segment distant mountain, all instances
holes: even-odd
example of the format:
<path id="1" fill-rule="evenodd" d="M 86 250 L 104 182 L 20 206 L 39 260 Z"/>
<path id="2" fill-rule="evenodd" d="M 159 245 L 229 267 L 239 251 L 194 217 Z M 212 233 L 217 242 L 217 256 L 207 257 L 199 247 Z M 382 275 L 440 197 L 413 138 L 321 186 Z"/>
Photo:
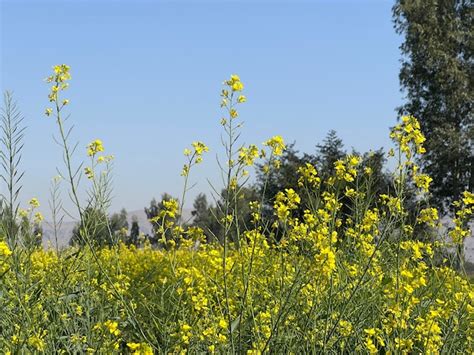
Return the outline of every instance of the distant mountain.
<path id="1" fill-rule="evenodd" d="M 57 232 L 57 244 L 56 242 L 56 238 L 52 224 L 46 221 L 42 223 L 43 233 L 43 246 L 47 248 L 51 247 L 55 248 L 57 246 L 60 248 L 67 246 L 72 235 L 73 230 L 77 222 L 75 221 L 64 221 Z M 143 209 L 134 211 L 127 212 L 127 218 L 130 228 L 131 226 L 133 217 L 135 216 L 139 225 L 140 232 L 146 234 L 151 234 L 152 228 Z M 183 209 L 183 220 L 188 221 L 192 220 L 192 214 L 190 209 Z"/>

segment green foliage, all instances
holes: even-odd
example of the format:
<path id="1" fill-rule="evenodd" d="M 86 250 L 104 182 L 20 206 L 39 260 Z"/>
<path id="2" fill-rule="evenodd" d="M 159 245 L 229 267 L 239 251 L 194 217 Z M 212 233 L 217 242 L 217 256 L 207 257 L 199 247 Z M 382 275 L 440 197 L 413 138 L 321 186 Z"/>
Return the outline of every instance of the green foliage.
<path id="1" fill-rule="evenodd" d="M 106 214 L 100 210 L 88 207 L 83 212 L 81 221 L 74 227 L 70 241 L 71 245 L 85 246 L 88 242 L 95 247 L 103 247 L 114 243 L 113 237 L 108 228 L 108 218 Z"/>
<path id="2" fill-rule="evenodd" d="M 192 226 L 201 228 L 208 241 L 217 241 L 222 242 L 224 227 L 222 221 L 225 216 L 225 205 L 227 198 L 232 202 L 229 207 L 228 214 L 233 216 L 233 222 L 228 233 L 229 240 L 236 242 L 239 239 L 244 229 L 250 225 L 251 217 L 251 212 L 249 206 L 250 202 L 259 200 L 259 196 L 257 190 L 253 187 L 245 187 L 241 186 L 229 193 L 226 189 L 221 190 L 220 199 L 216 201 L 216 205 L 208 204 L 206 194 L 199 194 L 194 201 L 192 214 L 193 216 Z"/>
<path id="3" fill-rule="evenodd" d="M 397 32 L 406 38 L 400 48 L 403 55 L 401 70 L 399 75 L 401 87 L 406 94 L 406 103 L 399 108 L 399 114 L 411 114 L 419 119 L 423 133 L 427 140 L 425 145 L 427 152 L 421 161 L 423 169 L 433 178 L 433 202 L 439 207 L 444 209 L 457 199 L 464 190 L 474 191 L 474 131 L 472 107 L 474 100 L 474 64 L 472 56 L 474 48 L 473 14 L 471 2 L 458 0 L 425 0 L 421 1 L 411 0 L 397 0 L 393 8 L 394 21 Z"/>
<path id="4" fill-rule="evenodd" d="M 137 218 L 136 216 L 132 216 L 132 224 L 130 230 L 129 239 L 128 237 L 127 244 L 139 245 L 138 244 L 139 242 L 140 230 Z"/>
<path id="5" fill-rule="evenodd" d="M 83 246 L 87 244 L 84 235 L 94 247 L 102 247 L 114 245 L 120 240 L 126 240 L 128 227 L 127 214 L 126 210 L 122 209 L 119 213 L 115 213 L 108 217 L 106 213 L 100 210 L 89 207 L 84 210 L 82 220 L 77 224 L 73 230 L 70 242 L 71 245 Z"/>

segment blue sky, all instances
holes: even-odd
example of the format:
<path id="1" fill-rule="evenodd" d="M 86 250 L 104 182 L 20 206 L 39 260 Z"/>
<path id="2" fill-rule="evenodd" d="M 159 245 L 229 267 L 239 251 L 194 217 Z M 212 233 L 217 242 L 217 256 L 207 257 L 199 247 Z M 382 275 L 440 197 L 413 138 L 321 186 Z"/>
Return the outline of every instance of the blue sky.
<path id="1" fill-rule="evenodd" d="M 48 105 L 48 87 L 43 81 L 54 64 L 70 64 L 73 77 L 67 95 L 71 101 L 69 111 L 74 124 L 73 139 L 79 141 L 78 162 L 84 157 L 86 143 L 97 138 L 103 139 L 107 152 L 115 155 L 115 190 L 112 211 L 125 206 L 128 210 L 141 209 L 164 191 L 179 196 L 182 188 L 180 170 L 184 161 L 181 151 L 194 140 L 202 140 L 212 148 L 204 163 L 193 172 L 191 178 L 197 185 L 189 195 L 188 206 L 199 191 L 209 191 L 207 179 L 220 186 L 215 156 L 221 154 L 219 93 L 222 81 L 233 73 L 240 74 L 248 101 L 240 112 L 243 122 L 242 143 L 259 143 L 278 133 L 303 152 L 313 152 L 315 144 L 321 141 L 329 129 L 335 129 L 347 147 L 363 151 L 389 146 L 388 129 L 396 120 L 395 108 L 403 101 L 398 82 L 400 37 L 394 32 L 391 20 L 392 1 L 257 1 L 45 1 L 1 0 L 1 89 L 14 91 L 28 127 L 23 162 L 25 170 L 23 200 L 36 195 L 42 202 L 46 215 L 49 183 L 62 163 L 60 151 L 52 139 L 57 130 L 53 121 L 42 114 Z"/>

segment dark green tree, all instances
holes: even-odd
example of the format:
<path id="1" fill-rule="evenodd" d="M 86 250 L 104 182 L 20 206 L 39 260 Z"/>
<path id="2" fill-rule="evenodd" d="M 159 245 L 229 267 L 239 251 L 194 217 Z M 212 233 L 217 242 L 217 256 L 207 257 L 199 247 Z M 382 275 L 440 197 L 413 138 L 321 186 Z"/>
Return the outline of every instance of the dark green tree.
<path id="1" fill-rule="evenodd" d="M 109 221 L 109 227 L 112 233 L 114 234 L 122 230 L 128 229 L 129 226 L 127 218 L 127 211 L 123 208 L 119 213 L 115 213 L 110 216 Z"/>
<path id="2" fill-rule="evenodd" d="M 264 169 L 264 165 L 258 165 L 256 188 L 260 196 L 264 195 L 264 205 L 268 207 L 272 206 L 274 198 L 279 191 L 283 191 L 287 188 L 294 188 L 298 186 L 298 168 L 308 162 L 313 164 L 315 159 L 312 155 L 305 154 L 301 157 L 298 152 L 294 147 L 295 143 L 288 145 L 281 158 L 281 165 L 279 169 L 271 169 L 269 173 L 265 173 Z"/>
<path id="3" fill-rule="evenodd" d="M 338 160 L 343 159 L 346 155 L 342 139 L 337 136 L 337 132 L 334 130 L 330 130 L 327 134 L 322 143 L 316 145 L 317 152 L 314 159 L 318 166 L 320 175 L 324 177 L 324 178 L 334 173 L 334 163 Z"/>
<path id="4" fill-rule="evenodd" d="M 474 134 L 472 106 L 474 101 L 473 80 L 474 76 L 473 57 L 474 42 L 473 19 L 474 13 L 471 0 L 397 0 L 393 8 L 394 25 L 397 32 L 405 37 L 400 49 L 403 56 L 399 77 L 402 91 L 406 93 L 406 103 L 397 109 L 401 115 L 410 114 L 419 119 L 422 131 L 427 138 L 426 145 L 427 152 L 421 160 L 422 167 L 433 179 L 432 188 L 433 202 L 443 210 L 459 197 L 463 190 L 474 190 Z"/>
<path id="5" fill-rule="evenodd" d="M 102 247 L 112 245 L 114 241 L 113 235 L 109 232 L 107 215 L 102 211 L 89 207 L 84 210 L 83 212 L 81 221 L 74 227 L 70 241 L 71 245 L 83 246 L 89 244 L 96 247 Z"/>
<path id="6" fill-rule="evenodd" d="M 140 232 L 137 216 L 132 216 L 132 224 L 130 230 L 129 241 L 128 239 L 129 244 L 138 245 L 139 238 Z"/>
<path id="7" fill-rule="evenodd" d="M 196 198 L 193 205 L 194 208 L 192 212 L 193 218 L 192 225 L 201 228 L 206 236 L 207 241 L 216 241 L 223 242 L 224 228 L 222 220 L 225 216 L 226 199 L 230 199 L 230 207 L 228 213 L 233 216 L 234 220 L 229 231 L 229 241 L 238 242 L 242 238 L 241 234 L 244 230 L 251 229 L 250 223 L 251 219 L 251 213 L 249 205 L 250 201 L 260 201 L 257 189 L 251 186 L 247 187 L 239 186 L 236 190 L 229 193 L 224 188 L 221 192 L 219 198 L 214 205 L 207 203 L 207 197 L 203 194 L 199 194 Z"/>

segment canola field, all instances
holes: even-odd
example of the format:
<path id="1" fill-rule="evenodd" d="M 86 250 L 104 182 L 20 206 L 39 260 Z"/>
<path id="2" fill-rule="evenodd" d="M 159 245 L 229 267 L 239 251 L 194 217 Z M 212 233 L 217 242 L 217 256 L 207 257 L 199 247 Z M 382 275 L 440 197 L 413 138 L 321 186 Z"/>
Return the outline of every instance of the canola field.
<path id="1" fill-rule="evenodd" d="M 268 202 L 258 198 L 249 203 L 250 221 L 243 223 L 239 217 L 237 195 L 257 162 L 269 176 L 278 169 L 285 146 L 282 136 L 274 136 L 262 145 L 240 145 L 239 106 L 245 104 L 244 85 L 236 74 L 223 83 L 221 107 L 225 115 L 220 121 L 225 137 L 222 169 L 227 193 L 216 220 L 222 233 L 211 240 L 203 229 L 179 221 L 191 175 L 210 150 L 204 143 L 197 141 L 184 151 L 183 199 L 164 201 L 163 208 L 155 218 L 156 242 L 146 241 L 129 246 L 117 238 L 104 247 L 94 242 L 94 232 L 103 221 L 85 214 L 86 208 L 105 211 L 110 193 L 112 155 L 106 155 L 102 140 L 92 141 L 85 153 L 87 165 L 78 170 L 72 163 L 66 116 L 69 102 L 65 97 L 71 77 L 68 65 L 58 65 L 47 79 L 50 90 L 46 116 L 57 123 L 59 141 L 64 153 L 64 182 L 83 222 L 79 230 L 80 245 L 58 250 L 41 248 L 30 242 L 41 219 L 39 202 L 32 198 L 29 208 L 10 213 L 11 219 L 4 222 L 0 245 L 0 352 L 10 354 L 46 353 L 134 354 L 235 353 L 243 354 L 286 353 L 437 354 L 471 353 L 474 348 L 474 290 L 456 257 L 461 253 L 463 240 L 470 235 L 467 225 L 474 212 L 474 195 L 466 191 L 455 207 L 454 227 L 444 236 L 427 238 L 422 232 L 438 230 L 439 212 L 425 203 L 432 179 L 417 168 L 417 157 L 426 154 L 418 120 L 406 115 L 390 132 L 395 148 L 387 154 L 394 162 L 392 194 L 378 194 L 373 192 L 372 170 L 361 165 L 361 157 L 353 155 L 335 162 L 333 176 L 320 176 L 316 167 L 310 164 L 298 168 L 298 185 L 278 192 L 268 208 Z M 414 218 L 409 218 L 404 204 L 408 185 L 415 190 L 419 207 Z M 85 204 L 78 193 L 78 175 L 83 175 L 90 188 L 89 199 Z"/>

